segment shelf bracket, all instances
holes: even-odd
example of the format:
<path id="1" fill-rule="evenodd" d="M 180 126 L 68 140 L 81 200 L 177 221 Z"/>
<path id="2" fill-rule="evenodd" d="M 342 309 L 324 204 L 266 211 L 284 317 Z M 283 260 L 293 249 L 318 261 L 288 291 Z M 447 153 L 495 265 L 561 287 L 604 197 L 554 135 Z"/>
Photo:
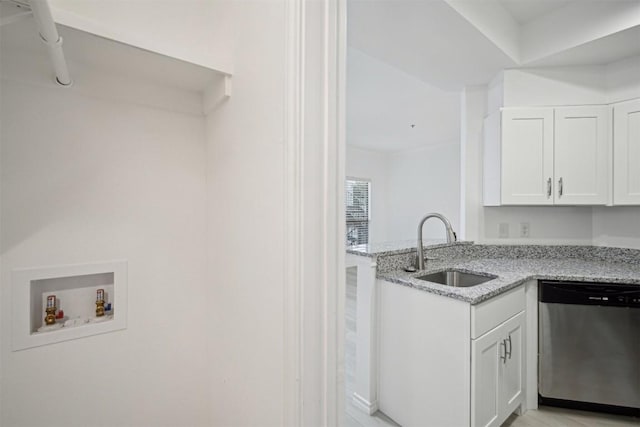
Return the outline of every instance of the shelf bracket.
<path id="1" fill-rule="evenodd" d="M 221 79 L 217 79 L 204 89 L 202 95 L 202 111 L 203 115 L 207 115 L 216 109 L 224 102 L 230 98 L 232 93 L 232 76 L 229 74 L 224 74 Z"/>
<path id="2" fill-rule="evenodd" d="M 231 97 L 232 91 L 232 76 L 227 74 L 224 77 L 224 97 L 227 98 Z"/>

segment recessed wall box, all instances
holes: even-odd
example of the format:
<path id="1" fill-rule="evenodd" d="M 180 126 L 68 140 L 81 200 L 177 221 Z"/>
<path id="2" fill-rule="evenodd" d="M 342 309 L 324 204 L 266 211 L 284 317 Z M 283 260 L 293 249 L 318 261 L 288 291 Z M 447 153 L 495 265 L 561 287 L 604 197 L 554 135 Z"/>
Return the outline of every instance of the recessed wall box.
<path id="1" fill-rule="evenodd" d="M 14 270 L 12 274 L 12 303 L 13 307 L 12 320 L 12 349 L 15 351 L 125 329 L 127 320 L 127 261 L 114 261 L 97 263 Z M 64 311 L 64 317 L 56 319 L 55 325 L 45 325 L 45 311 L 47 307 L 47 299 L 55 294 L 56 312 Z M 99 288 L 104 290 L 105 302 L 110 303 L 113 307 L 108 316 L 96 318 L 96 292 Z"/>

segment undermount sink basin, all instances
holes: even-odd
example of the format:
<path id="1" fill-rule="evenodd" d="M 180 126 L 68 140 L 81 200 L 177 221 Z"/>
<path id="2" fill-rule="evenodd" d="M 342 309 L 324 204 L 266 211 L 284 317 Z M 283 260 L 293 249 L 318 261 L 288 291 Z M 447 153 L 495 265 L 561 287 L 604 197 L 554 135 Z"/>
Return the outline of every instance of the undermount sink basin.
<path id="1" fill-rule="evenodd" d="M 416 279 L 422 280 L 454 287 L 471 287 L 494 279 L 498 276 L 485 276 L 471 273 L 467 273 L 454 270 L 445 270 L 440 272 L 439 272 L 417 277 Z"/>

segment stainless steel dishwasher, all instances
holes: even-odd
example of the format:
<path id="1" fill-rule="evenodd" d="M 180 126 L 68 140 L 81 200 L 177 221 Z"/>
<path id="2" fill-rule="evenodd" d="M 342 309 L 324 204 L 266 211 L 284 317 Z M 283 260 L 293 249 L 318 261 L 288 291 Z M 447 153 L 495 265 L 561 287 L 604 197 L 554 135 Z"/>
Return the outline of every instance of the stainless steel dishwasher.
<path id="1" fill-rule="evenodd" d="M 539 400 L 541 404 L 640 416 L 640 285 L 539 281 Z"/>

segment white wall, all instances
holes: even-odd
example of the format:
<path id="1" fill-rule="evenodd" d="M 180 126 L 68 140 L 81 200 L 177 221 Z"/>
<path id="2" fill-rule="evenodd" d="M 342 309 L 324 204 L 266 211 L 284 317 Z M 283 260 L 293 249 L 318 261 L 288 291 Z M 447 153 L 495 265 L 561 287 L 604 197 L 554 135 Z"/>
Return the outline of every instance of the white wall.
<path id="1" fill-rule="evenodd" d="M 640 97 L 640 62 L 640 56 L 637 56 L 628 58 L 609 64 L 605 68 L 605 78 L 607 93 L 607 102 L 618 102 Z"/>
<path id="2" fill-rule="evenodd" d="M 444 214 L 451 222 L 455 231 L 459 229 L 460 197 L 460 178 L 459 145 L 453 142 L 415 149 L 392 152 L 380 152 L 347 146 L 346 176 L 371 180 L 371 209 L 370 242 L 375 243 L 416 239 L 416 227 L 424 215 L 430 212 L 438 212 Z M 424 224 L 423 238 L 445 238 L 444 227 L 439 221 L 431 220 Z"/>
<path id="3" fill-rule="evenodd" d="M 632 248 L 640 249 L 640 207 L 622 206 L 618 207 L 593 207 L 593 238 L 594 244 L 601 246 L 610 246 Z"/>
<path id="4" fill-rule="evenodd" d="M 602 104 L 607 103 L 605 66 L 594 66 L 520 69 L 504 70 L 504 107 L 559 105 L 571 105 Z"/>
<path id="5" fill-rule="evenodd" d="M 459 236 L 460 240 L 481 241 L 483 237 L 482 180 L 482 150 L 483 122 L 487 108 L 487 91 L 485 87 L 472 86 L 464 89 L 461 94 L 461 124 L 460 169 L 461 173 L 460 182 L 460 219 Z"/>
<path id="6" fill-rule="evenodd" d="M 393 240 L 398 240 L 395 235 L 389 233 L 389 215 L 390 207 L 388 195 L 389 177 L 389 154 L 387 153 L 363 149 L 347 146 L 346 153 L 346 174 L 347 178 L 357 178 L 371 180 L 370 195 L 370 220 L 369 239 L 370 243 L 378 243 Z"/>
<path id="7" fill-rule="evenodd" d="M 592 241 L 591 231 L 592 227 L 592 207 L 510 207 L 484 207 L 484 232 L 481 241 L 487 243 L 502 244 L 575 244 L 590 245 Z M 509 227 L 509 238 L 499 238 L 498 229 L 500 223 L 506 223 Z M 520 238 L 520 229 L 521 223 L 529 223 L 530 238 Z"/>
<path id="8" fill-rule="evenodd" d="M 521 59 L 525 64 L 538 60 L 542 60 L 555 54 L 592 43 L 594 45 L 606 43 L 607 37 L 637 26 L 639 22 L 640 12 L 640 4 L 633 1 L 619 1 L 583 2 L 575 1 L 565 5 L 554 12 L 545 14 L 522 25 L 520 36 Z M 606 59 L 606 51 L 601 53 Z"/>
<path id="9" fill-rule="evenodd" d="M 347 93 L 346 132 L 347 144 L 346 177 L 370 179 L 372 183 L 370 237 L 370 243 L 415 239 L 418 222 L 427 213 L 433 211 L 445 213 L 457 229 L 459 214 L 459 147 L 454 143 L 459 137 L 459 110 L 460 98 L 457 93 L 441 90 L 355 48 L 349 47 L 347 54 Z M 444 237 L 443 226 L 430 220 L 424 227 L 424 237 Z"/>
<path id="10" fill-rule="evenodd" d="M 403 151 L 390 154 L 389 158 L 388 189 L 388 235 L 393 236 L 393 240 L 407 240 L 416 238 L 417 226 L 425 214 L 432 212 L 442 213 L 449 219 L 455 231 L 459 230 L 460 196 L 460 146 L 453 141 L 452 142 L 420 149 Z M 440 221 L 431 219 L 424 224 L 423 237 L 440 239 L 446 236 L 443 225 Z"/>
<path id="11" fill-rule="evenodd" d="M 209 251 L 207 260 L 208 270 L 209 331 L 211 338 L 211 356 L 208 367 L 212 374 L 212 398 L 209 403 L 212 425 L 227 426 L 282 425 L 284 404 L 283 284 L 284 222 L 284 188 L 285 178 L 284 155 L 284 52 L 285 2 L 253 2 L 233 2 L 233 12 L 230 16 L 234 32 L 230 37 L 235 74 L 233 95 L 207 118 L 208 206 L 207 210 Z"/>
<path id="12" fill-rule="evenodd" d="M 491 99 L 489 105 L 489 112 L 493 111 L 500 106 L 510 107 L 548 105 L 570 105 L 603 104 L 618 102 L 640 97 L 640 56 L 634 56 L 607 65 L 603 65 L 505 70 L 497 80 L 491 84 L 493 90 L 499 89 L 502 97 L 500 105 Z"/>
<path id="13" fill-rule="evenodd" d="M 205 250 L 205 127 L 204 118 L 90 95 L 90 88 L 59 88 L 52 84 L 46 67 L 40 79 L 25 70 L 24 76 L 3 76 L 1 84 L 2 149 L 1 260 L 2 373 L 0 423 L 4 426 L 46 426 L 131 425 L 142 426 L 211 425 L 209 374 L 211 364 L 205 328 L 211 321 L 212 303 L 202 296 L 207 294 Z M 128 326 L 126 330 L 15 352 L 9 346 L 11 311 L 9 288 L 11 269 L 112 260 L 128 259 Z M 123 76 L 118 83 L 133 88 L 137 84 Z M 74 79 L 81 83 L 88 76 L 75 70 Z M 3 62 L 16 60 L 3 51 Z"/>

